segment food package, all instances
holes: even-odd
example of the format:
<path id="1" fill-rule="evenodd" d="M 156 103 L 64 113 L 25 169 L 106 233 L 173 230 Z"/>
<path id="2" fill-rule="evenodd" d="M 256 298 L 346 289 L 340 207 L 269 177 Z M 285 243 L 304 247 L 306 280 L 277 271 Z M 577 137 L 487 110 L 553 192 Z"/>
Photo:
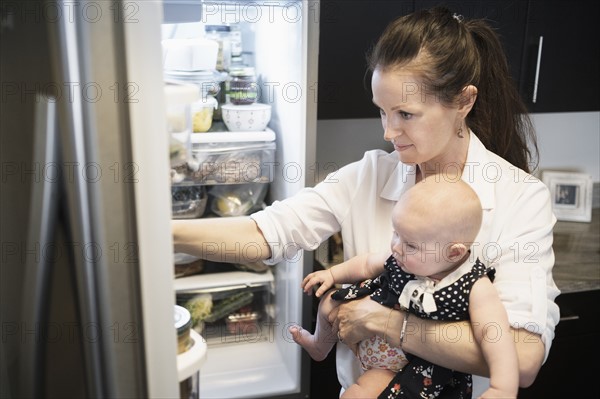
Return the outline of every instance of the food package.
<path id="1" fill-rule="evenodd" d="M 245 215 L 261 206 L 267 193 L 268 183 L 250 183 L 246 184 L 222 185 L 213 186 L 209 192 L 209 194 L 212 198 L 211 210 L 216 214 L 220 216 L 240 216 Z"/>

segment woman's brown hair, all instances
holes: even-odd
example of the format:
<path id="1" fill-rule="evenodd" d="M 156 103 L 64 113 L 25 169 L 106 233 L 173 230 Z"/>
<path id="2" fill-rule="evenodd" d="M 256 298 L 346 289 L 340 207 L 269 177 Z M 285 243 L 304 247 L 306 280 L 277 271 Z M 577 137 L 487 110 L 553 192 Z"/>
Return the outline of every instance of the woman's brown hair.
<path id="1" fill-rule="evenodd" d="M 466 86 L 473 85 L 478 89 L 477 99 L 466 120 L 467 126 L 475 132 L 486 148 L 502 157 L 512 164 L 528 172 L 533 158 L 530 148 L 538 155 L 535 133 L 526 108 L 511 78 L 505 54 L 498 36 L 485 21 L 476 19 L 467 21 L 443 7 L 435 7 L 398 18 L 388 26 L 368 56 L 369 67 L 372 72 L 378 68 L 385 70 L 407 67 L 414 68 L 420 74 L 426 93 L 434 95 L 442 102 L 448 104 L 455 103 Z"/>

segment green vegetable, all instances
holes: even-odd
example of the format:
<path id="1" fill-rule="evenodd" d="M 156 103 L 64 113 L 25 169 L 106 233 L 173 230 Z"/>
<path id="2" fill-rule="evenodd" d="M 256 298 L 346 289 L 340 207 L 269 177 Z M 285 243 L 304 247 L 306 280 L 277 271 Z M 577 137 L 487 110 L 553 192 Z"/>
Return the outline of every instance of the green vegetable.
<path id="1" fill-rule="evenodd" d="M 185 303 L 184 307 L 190 312 L 191 317 L 192 321 L 192 325 L 195 326 L 199 323 L 207 319 L 210 315 L 212 311 L 213 305 L 212 296 L 209 294 L 202 294 L 194 297 Z"/>
<path id="2" fill-rule="evenodd" d="M 213 306 L 211 314 L 206 317 L 203 321 L 209 322 L 213 322 L 225 317 L 234 312 L 240 308 L 249 304 L 252 302 L 254 294 L 248 291 L 238 293 L 234 294 L 229 297 L 224 299 Z"/>

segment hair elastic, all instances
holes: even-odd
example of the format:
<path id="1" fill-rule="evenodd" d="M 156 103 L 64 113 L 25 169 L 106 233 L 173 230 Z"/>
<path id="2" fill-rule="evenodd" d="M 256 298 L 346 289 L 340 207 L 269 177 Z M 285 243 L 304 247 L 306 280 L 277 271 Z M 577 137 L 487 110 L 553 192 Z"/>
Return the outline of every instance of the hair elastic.
<path id="1" fill-rule="evenodd" d="M 464 17 L 462 15 L 455 13 L 453 13 L 452 17 L 460 23 L 463 21 Z"/>

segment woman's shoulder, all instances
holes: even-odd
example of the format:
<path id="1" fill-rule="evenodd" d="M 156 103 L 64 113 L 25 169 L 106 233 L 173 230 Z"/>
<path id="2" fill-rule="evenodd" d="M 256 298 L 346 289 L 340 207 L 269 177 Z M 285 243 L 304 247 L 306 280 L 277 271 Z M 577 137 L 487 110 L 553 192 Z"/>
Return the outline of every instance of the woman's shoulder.
<path id="1" fill-rule="evenodd" d="M 468 178 L 475 180 L 481 180 L 499 185 L 507 185 L 514 188 L 521 187 L 521 188 L 534 187 L 540 188 L 545 186 L 538 178 L 522 169 L 512 164 L 497 154 L 487 149 L 479 140 L 476 135 L 472 135 L 474 142 L 470 147 L 465 169 Z"/>
<path id="2" fill-rule="evenodd" d="M 349 171 L 353 171 L 361 175 L 389 175 L 401 164 L 398 159 L 398 156 L 393 152 L 390 153 L 380 149 L 375 149 L 366 151 L 361 159 L 346 165 L 341 169 L 345 169 Z"/>

